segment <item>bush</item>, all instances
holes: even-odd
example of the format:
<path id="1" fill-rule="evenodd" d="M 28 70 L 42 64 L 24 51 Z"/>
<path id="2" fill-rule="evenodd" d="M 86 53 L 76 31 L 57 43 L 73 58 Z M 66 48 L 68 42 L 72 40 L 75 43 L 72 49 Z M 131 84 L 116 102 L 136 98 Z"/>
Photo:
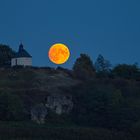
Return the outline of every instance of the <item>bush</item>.
<path id="1" fill-rule="evenodd" d="M 88 83 L 78 86 L 80 87 L 75 87 L 73 91 L 73 96 L 75 103 L 74 102 L 74 107 L 75 107 L 73 111 L 74 116 L 73 117 L 74 121 L 79 124 L 91 126 L 106 127 L 112 127 L 116 125 L 118 120 L 115 119 L 115 112 L 116 114 L 121 105 L 123 98 L 120 91 L 114 88 L 113 86 L 109 85 L 97 85 L 93 82 L 88 82 Z"/>
<path id="2" fill-rule="evenodd" d="M 11 93 L 7 90 L 7 91 L 0 93 L 0 120 L 21 120 L 23 118 L 24 110 L 22 102 L 19 97 L 20 96 L 15 95 Z"/>

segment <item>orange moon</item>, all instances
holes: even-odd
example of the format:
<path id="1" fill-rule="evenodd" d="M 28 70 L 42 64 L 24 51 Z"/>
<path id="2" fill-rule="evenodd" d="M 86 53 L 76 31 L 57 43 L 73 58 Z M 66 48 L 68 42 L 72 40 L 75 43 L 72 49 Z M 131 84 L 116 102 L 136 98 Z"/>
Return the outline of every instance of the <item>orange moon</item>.
<path id="1" fill-rule="evenodd" d="M 70 56 L 70 52 L 67 46 L 63 44 L 59 43 L 57 44 L 55 44 L 50 47 L 48 55 L 50 60 L 51 61 L 56 64 L 63 64 L 68 60 Z"/>

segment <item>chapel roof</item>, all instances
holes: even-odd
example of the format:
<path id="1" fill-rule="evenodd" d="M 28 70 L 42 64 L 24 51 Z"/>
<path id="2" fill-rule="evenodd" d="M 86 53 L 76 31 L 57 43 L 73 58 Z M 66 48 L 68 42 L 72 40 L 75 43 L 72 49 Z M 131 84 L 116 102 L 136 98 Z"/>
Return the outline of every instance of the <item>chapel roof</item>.
<path id="1" fill-rule="evenodd" d="M 18 51 L 15 55 L 14 58 L 27 57 L 32 57 L 24 48 L 22 42 L 19 46 L 19 50 Z"/>

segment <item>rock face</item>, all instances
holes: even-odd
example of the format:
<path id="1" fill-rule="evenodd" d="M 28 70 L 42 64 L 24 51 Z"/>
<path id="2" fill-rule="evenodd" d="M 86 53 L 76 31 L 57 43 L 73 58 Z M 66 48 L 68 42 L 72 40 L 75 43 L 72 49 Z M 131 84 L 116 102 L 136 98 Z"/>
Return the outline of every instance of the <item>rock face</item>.
<path id="1" fill-rule="evenodd" d="M 72 110 L 73 106 L 72 97 L 68 95 L 67 96 L 61 95 L 54 95 L 52 96 L 48 96 L 46 106 L 47 107 L 54 111 L 56 114 L 61 115 L 63 113 L 68 113 Z"/>
<path id="2" fill-rule="evenodd" d="M 34 121 L 39 124 L 44 124 L 45 122 L 46 117 L 48 113 L 48 109 L 49 109 L 59 115 L 63 114 L 64 113 L 68 113 L 72 110 L 73 106 L 72 97 L 67 95 L 68 96 L 60 95 L 50 95 L 52 96 L 48 96 L 47 99 L 46 103 L 45 104 L 41 103 L 36 105 L 33 107 L 32 106 L 31 113 L 31 120 Z"/>
<path id="3" fill-rule="evenodd" d="M 31 113 L 31 120 L 39 124 L 44 124 L 45 122 L 45 118 L 47 114 L 47 110 L 46 106 L 42 103 L 40 104 L 38 104 L 33 107 L 32 106 Z"/>

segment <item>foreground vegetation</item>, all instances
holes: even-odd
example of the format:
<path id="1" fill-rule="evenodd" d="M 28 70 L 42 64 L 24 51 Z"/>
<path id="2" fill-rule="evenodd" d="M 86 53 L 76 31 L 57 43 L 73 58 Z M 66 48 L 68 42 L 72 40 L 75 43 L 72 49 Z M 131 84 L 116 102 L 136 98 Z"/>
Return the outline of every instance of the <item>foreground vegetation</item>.
<path id="1" fill-rule="evenodd" d="M 3 140 L 47 140 L 88 140 L 112 140 L 130 140 L 134 139 L 133 136 L 126 134 L 122 132 L 113 131 L 101 128 L 92 128 L 84 127 L 72 126 L 68 127 L 68 126 L 53 125 L 51 124 L 39 125 L 29 122 L 0 122 L 0 139 Z"/>

